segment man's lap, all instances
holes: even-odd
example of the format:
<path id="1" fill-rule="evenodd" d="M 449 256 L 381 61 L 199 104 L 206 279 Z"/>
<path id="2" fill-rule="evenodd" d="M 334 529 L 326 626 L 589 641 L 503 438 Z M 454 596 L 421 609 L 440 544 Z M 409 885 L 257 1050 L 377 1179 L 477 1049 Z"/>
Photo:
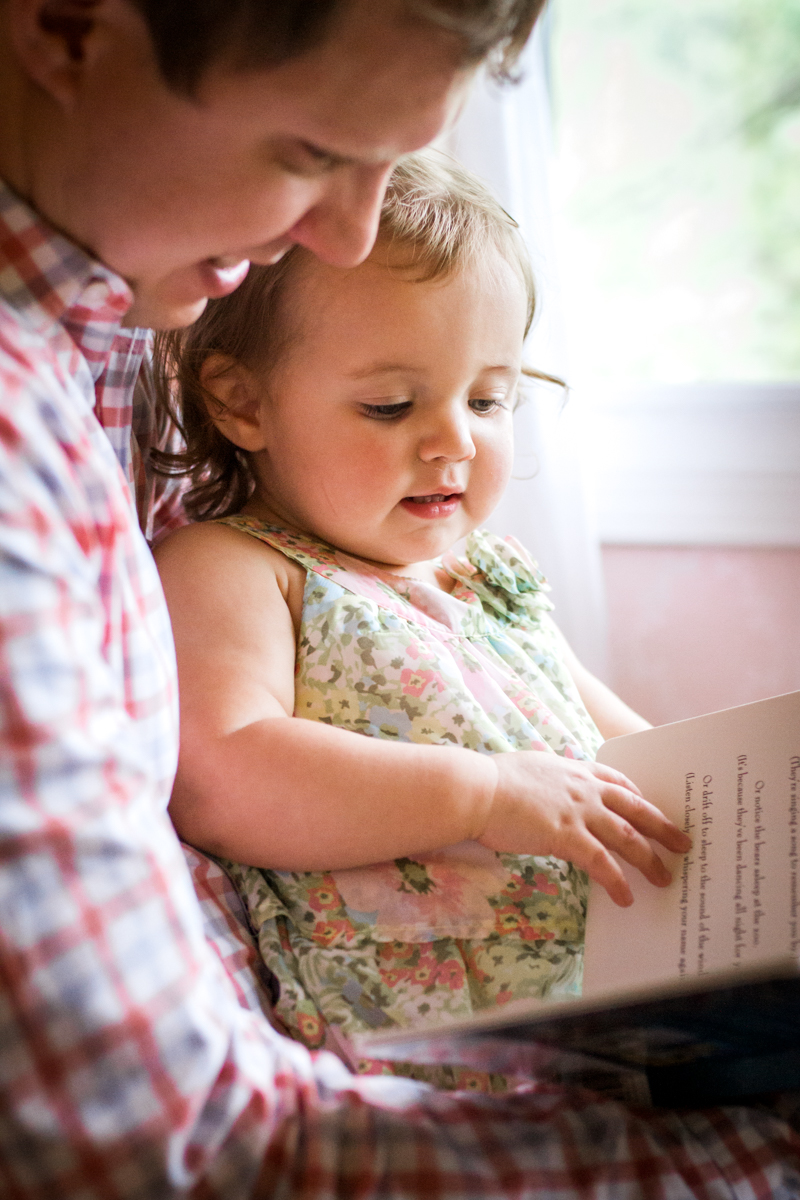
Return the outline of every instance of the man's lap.
<path id="1" fill-rule="evenodd" d="M 291 1184 L 292 1194 L 326 1197 L 360 1194 L 367 1196 L 461 1198 L 472 1195 L 491 1200 L 502 1197 L 574 1198 L 702 1200 L 781 1200 L 800 1196 L 800 1136 L 778 1112 L 767 1107 L 678 1112 L 631 1109 L 582 1091 L 540 1088 L 500 1098 L 446 1095 L 401 1079 L 352 1077 L 331 1054 L 311 1055 L 311 1078 L 297 1084 L 308 1094 L 292 1122 L 273 1140 L 255 1195 L 270 1195 Z M 218 863 L 190 847 L 183 847 L 203 914 L 207 938 L 225 967 L 242 1006 L 270 1015 L 271 981 L 260 960 L 242 905 L 229 879 Z M 794 1118 L 798 1106 L 785 1097 L 782 1114 Z"/>

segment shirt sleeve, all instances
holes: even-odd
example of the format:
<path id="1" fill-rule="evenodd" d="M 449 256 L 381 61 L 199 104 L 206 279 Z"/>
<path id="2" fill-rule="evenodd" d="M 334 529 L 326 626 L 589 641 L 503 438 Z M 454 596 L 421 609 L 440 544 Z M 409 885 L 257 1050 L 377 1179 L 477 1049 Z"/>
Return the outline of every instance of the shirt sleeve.
<path id="1" fill-rule="evenodd" d="M 53 364 L 0 348 L 0 973 L 0 1081 L 0 1174 L 9 1195 L 24 1197 L 157 1197 L 185 1195 L 202 1180 L 208 1196 L 249 1195 L 271 1136 L 292 1116 L 313 1076 L 309 1061 L 273 1032 L 261 1014 L 245 1009 L 206 938 L 185 862 L 165 809 L 175 761 L 174 663 L 157 576 L 132 514 L 114 454 L 77 389 L 62 406 Z"/>

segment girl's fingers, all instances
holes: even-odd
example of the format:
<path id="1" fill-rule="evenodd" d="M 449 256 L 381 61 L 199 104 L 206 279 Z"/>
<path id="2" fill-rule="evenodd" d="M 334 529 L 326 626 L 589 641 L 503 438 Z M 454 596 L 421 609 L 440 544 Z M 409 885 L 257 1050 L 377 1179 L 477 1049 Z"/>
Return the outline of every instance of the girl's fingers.
<path id="1" fill-rule="evenodd" d="M 614 902 L 624 907 L 633 902 L 633 897 L 620 865 L 615 858 L 614 854 L 641 872 L 648 881 L 657 886 L 667 886 L 671 880 L 670 874 L 648 841 L 627 822 L 608 809 L 600 807 L 589 819 L 573 827 L 566 841 L 557 850 L 558 856 L 570 860 L 587 872 L 591 878 L 605 888 Z"/>
<path id="2" fill-rule="evenodd" d="M 589 831 L 607 850 L 612 851 L 629 864 L 638 870 L 655 886 L 667 886 L 671 881 L 672 876 L 647 839 L 626 820 L 606 808 L 596 813 L 588 824 Z"/>
<path id="3" fill-rule="evenodd" d="M 612 768 L 600 763 L 594 762 L 586 762 L 582 764 L 590 769 L 594 775 L 605 782 L 615 784 L 639 796 L 643 796 L 638 787 L 627 777 L 622 773 Z"/>
<path id="4" fill-rule="evenodd" d="M 631 890 L 619 865 L 610 853 L 595 838 L 590 838 L 588 846 L 582 845 L 572 856 L 572 861 L 586 872 L 595 883 L 605 888 L 613 902 L 622 907 L 628 907 L 634 902 Z"/>
<path id="5" fill-rule="evenodd" d="M 612 785 L 603 790 L 602 800 L 605 807 L 626 821 L 647 838 L 651 838 L 659 842 L 667 849 L 676 853 L 686 853 L 691 847 L 692 843 L 688 835 L 668 820 L 660 810 L 642 798 L 640 794 L 633 795 L 627 788 Z"/>

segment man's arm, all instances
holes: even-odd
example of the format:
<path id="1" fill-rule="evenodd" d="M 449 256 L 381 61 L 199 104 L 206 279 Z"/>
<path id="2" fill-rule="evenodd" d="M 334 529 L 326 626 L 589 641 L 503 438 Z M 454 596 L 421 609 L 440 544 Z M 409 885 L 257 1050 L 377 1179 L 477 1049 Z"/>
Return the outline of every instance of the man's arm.
<path id="1" fill-rule="evenodd" d="M 9 1195 L 24 1197 L 147 1197 L 181 1195 L 203 1180 L 209 1196 L 248 1196 L 275 1125 L 295 1112 L 306 1062 L 290 1067 L 282 1043 L 259 1015 L 243 1009 L 206 939 L 183 857 L 165 811 L 176 755 L 175 681 L 168 622 L 154 567 L 137 529 L 116 463 L 79 390 L 58 377 L 57 364 L 5 352 L 0 342 L 0 902 L 0 1029 L 3 1033 L 0 1174 Z M 69 402 L 56 401 L 60 384 Z"/>

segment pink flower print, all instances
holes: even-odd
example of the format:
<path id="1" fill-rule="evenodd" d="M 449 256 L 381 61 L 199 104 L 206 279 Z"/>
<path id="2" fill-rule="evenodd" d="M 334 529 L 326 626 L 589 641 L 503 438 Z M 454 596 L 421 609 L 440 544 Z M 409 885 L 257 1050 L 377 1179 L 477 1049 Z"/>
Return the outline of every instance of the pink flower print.
<path id="1" fill-rule="evenodd" d="M 431 955 L 425 955 L 420 957 L 419 963 L 416 967 L 409 970 L 409 975 L 413 982 L 425 986 L 432 984 L 435 980 L 437 975 L 438 965 L 435 960 Z"/>
<path id="2" fill-rule="evenodd" d="M 559 888 L 556 883 L 543 874 L 539 873 L 534 878 L 535 887 L 538 892 L 554 896 L 559 895 Z"/>
<path id="3" fill-rule="evenodd" d="M 428 685 L 434 682 L 436 678 L 435 673 L 430 670 L 413 670 L 409 668 L 405 668 L 401 673 L 402 691 L 406 694 L 418 697 L 422 695 Z"/>
<path id="4" fill-rule="evenodd" d="M 400 983 L 408 980 L 412 973 L 410 968 L 406 967 L 392 967 L 390 968 L 380 968 L 379 973 L 382 981 L 388 988 L 394 988 Z"/>
<path id="5" fill-rule="evenodd" d="M 525 883 L 520 874 L 512 874 L 503 890 L 503 894 L 511 896 L 516 900 L 530 897 L 534 891 L 534 887 Z M 547 879 L 541 875 L 536 877 L 538 879 Z M 539 887 L 539 891 L 545 890 Z"/>
<path id="6" fill-rule="evenodd" d="M 507 988 L 498 992 L 495 997 L 495 1003 L 499 1005 L 507 1003 L 513 999 L 513 992 Z"/>
<path id="7" fill-rule="evenodd" d="M 531 925 L 526 916 L 513 906 L 507 906 L 496 911 L 496 930 L 502 935 L 509 935 L 514 934 L 528 941 L 551 940 L 555 937 L 555 933 Z"/>
<path id="8" fill-rule="evenodd" d="M 413 952 L 415 947 L 412 943 L 401 941 L 395 941 L 382 943 L 379 950 L 379 956 L 383 959 L 391 960 L 408 958 Z"/>
<path id="9" fill-rule="evenodd" d="M 523 940 L 532 941 L 541 941 L 552 940 L 556 937 L 554 932 L 532 926 L 526 922 L 518 931 Z"/>
<path id="10" fill-rule="evenodd" d="M 519 931 L 521 926 L 526 923 L 524 918 L 520 912 L 512 906 L 505 906 L 507 907 L 497 909 L 495 913 L 495 923 L 497 932 L 501 935 L 515 933 Z"/>
<path id="11" fill-rule="evenodd" d="M 465 979 L 463 964 L 454 958 L 441 964 L 438 969 L 436 975 L 436 983 L 455 991 L 463 988 Z"/>
<path id="12" fill-rule="evenodd" d="M 313 1049 L 318 1047 L 323 1043 L 325 1030 L 322 1022 L 319 1016 L 302 1012 L 298 1013 L 297 1020 L 299 1031 L 305 1044 Z"/>
<path id="13" fill-rule="evenodd" d="M 407 883 L 401 869 L 394 862 L 334 872 L 335 885 L 344 903 L 358 913 L 374 914 L 374 932 L 377 939 L 397 945 L 394 957 L 407 958 L 411 950 L 404 951 L 399 948 L 409 942 L 429 941 L 446 933 L 452 936 L 485 937 L 495 926 L 494 910 L 487 899 L 506 883 L 508 872 L 494 853 L 473 842 L 460 844 L 422 857 L 419 861 L 425 868 L 425 878 L 432 882 L 432 887 L 420 894 Z"/>
<path id="14" fill-rule="evenodd" d="M 352 927 L 347 920 L 339 919 L 340 920 L 319 921 L 315 924 L 312 936 L 316 942 L 324 946 L 329 946 L 339 939 L 346 939 L 348 935 L 352 933 Z"/>
<path id="15" fill-rule="evenodd" d="M 339 908 L 341 901 L 338 892 L 335 886 L 324 885 L 311 889 L 308 894 L 308 904 L 311 909 L 316 912 L 322 912 L 332 908 Z"/>

